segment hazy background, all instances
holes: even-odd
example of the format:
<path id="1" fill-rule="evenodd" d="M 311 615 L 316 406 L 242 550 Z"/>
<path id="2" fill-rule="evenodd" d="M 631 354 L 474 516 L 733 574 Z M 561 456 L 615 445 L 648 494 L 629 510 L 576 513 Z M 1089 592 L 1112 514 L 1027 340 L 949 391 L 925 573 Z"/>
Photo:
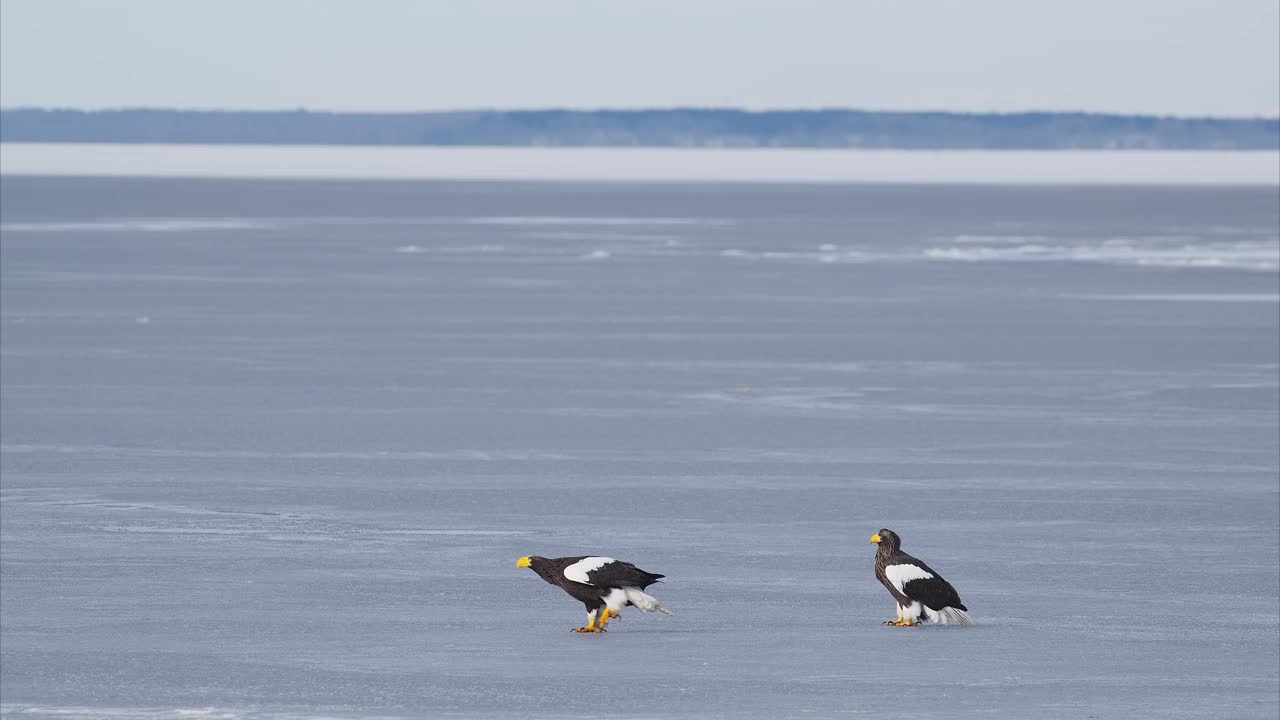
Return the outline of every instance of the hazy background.
<path id="1" fill-rule="evenodd" d="M 718 106 L 755 108 L 854 107 L 873 109 L 980 111 L 1055 110 L 1221 116 L 1274 116 L 1280 112 L 1280 11 L 1271 0 L 1027 3 L 1016 0 L 906 3 L 856 2 L 661 1 L 629 4 L 576 1 L 456 3 L 389 0 L 382 2 L 230 1 L 109 3 L 61 0 L 6 0 L 0 7 L 0 106 L 149 107 L 395 111 L 469 108 Z"/>
<path id="2" fill-rule="evenodd" d="M 895 717 L 912 718 L 1277 718 L 1280 706 L 1280 179 L 1276 2 L 726 2 L 35 2 L 0 0 L 0 273 L 0 715 L 5 720 L 206 720 Z M 3 142 L 63 120 L 149 115 L 79 111 L 123 107 L 399 112 L 475 108 L 645 108 L 670 106 L 1214 115 L 1197 121 L 1109 118 L 1200 139 L 1200 152 L 1120 130 L 1123 152 L 571 147 L 320 147 L 291 131 L 267 140 L 311 146 L 163 145 Z M 655 590 L 673 617 L 626 617 L 605 636 L 573 635 L 583 608 L 513 562 L 530 555 L 612 554 L 668 576 Z M 976 627 L 883 628 L 895 605 L 874 578 L 871 532 L 889 526 L 961 591 Z M 1201 132 L 1260 127 L 1262 150 L 1231 152 Z M 210 113 L 195 117 L 207 143 L 237 142 Z M 280 112 L 291 121 L 338 123 L 325 113 Z M 161 130 L 191 113 L 150 113 Z M 18 106 L 61 106 L 77 112 L 16 112 Z"/>

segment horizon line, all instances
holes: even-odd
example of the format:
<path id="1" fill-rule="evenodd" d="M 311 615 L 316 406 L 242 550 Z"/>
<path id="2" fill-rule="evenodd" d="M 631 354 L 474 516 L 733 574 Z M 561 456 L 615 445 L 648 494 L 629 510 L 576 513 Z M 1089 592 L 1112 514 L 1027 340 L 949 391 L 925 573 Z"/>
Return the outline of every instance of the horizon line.
<path id="1" fill-rule="evenodd" d="M 91 108 L 62 106 L 17 105 L 0 107 L 0 112 L 77 112 L 81 113 L 150 112 L 269 114 L 363 115 L 408 116 L 416 115 L 545 113 L 552 112 L 577 113 L 726 112 L 759 115 L 781 113 L 825 113 L 836 112 L 891 115 L 924 115 L 1001 117 L 1014 116 L 1066 116 L 1192 120 L 1280 121 L 1280 113 L 1273 115 L 1185 115 L 1150 112 L 1133 112 L 1074 110 L 1001 110 L 979 111 L 934 109 L 924 110 L 872 109 L 845 106 L 827 106 L 752 108 L 742 106 L 694 105 L 611 107 L 580 107 L 558 106 L 508 108 L 466 108 L 423 110 L 337 110 L 306 107 L 255 108 L 136 106 L 127 105 Z"/>

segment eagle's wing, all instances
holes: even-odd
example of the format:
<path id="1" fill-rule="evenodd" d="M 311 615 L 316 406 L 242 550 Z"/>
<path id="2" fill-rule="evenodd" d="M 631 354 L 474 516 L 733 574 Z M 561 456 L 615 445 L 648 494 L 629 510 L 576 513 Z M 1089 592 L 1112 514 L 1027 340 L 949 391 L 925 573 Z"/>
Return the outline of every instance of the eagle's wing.
<path id="1" fill-rule="evenodd" d="M 957 592 L 945 579 L 935 576 L 931 578 L 914 580 L 906 583 L 903 592 L 908 597 L 935 611 L 950 607 L 964 609 Z"/>
<path id="2" fill-rule="evenodd" d="M 886 565 L 885 575 L 894 586 L 905 596 L 935 611 L 947 607 L 954 607 L 964 609 L 957 592 L 948 582 L 923 562 L 904 553 L 893 563 Z"/>
<path id="3" fill-rule="evenodd" d="M 660 579 L 663 575 L 650 573 L 641 569 L 630 563 L 622 561 L 614 561 L 589 574 L 592 584 L 602 587 L 635 587 L 644 588 Z"/>
<path id="4" fill-rule="evenodd" d="M 602 588 L 638 587 L 644 588 L 664 576 L 646 572 L 627 562 L 606 557 L 594 556 L 584 558 L 564 569 L 564 576 L 570 580 Z"/>

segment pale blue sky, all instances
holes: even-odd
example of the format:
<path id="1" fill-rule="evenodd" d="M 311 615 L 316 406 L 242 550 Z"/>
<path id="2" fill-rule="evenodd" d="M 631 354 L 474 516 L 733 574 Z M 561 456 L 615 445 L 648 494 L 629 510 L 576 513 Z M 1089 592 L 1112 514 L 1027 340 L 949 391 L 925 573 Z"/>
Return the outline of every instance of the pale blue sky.
<path id="1" fill-rule="evenodd" d="M 1 0 L 0 5 L 0 105 L 96 108 L 129 106 L 248 109 L 312 109 L 397 111 L 478 108 L 733 106 L 753 108 L 838 107 L 915 110 L 1010 111 L 1033 109 L 1235 116 L 1280 114 L 1280 4 L 1275 0 L 1015 0 L 827 2 L 726 0 L 625 2 L 548 0 L 493 2 L 242 0 Z"/>

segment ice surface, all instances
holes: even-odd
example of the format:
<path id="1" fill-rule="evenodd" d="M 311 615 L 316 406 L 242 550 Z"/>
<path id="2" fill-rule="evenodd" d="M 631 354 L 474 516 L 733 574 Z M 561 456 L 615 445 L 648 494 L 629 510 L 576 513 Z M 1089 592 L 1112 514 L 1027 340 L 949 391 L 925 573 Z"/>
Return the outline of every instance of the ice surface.
<path id="1" fill-rule="evenodd" d="M 1280 202 L 1274 189 L 237 181 L 3 177 L 0 181 L 0 491 L 0 714 L 7 718 L 410 718 L 799 717 L 1274 718 L 1280 710 L 1280 275 L 1255 263 L 1141 263 L 1145 251 L 1211 257 L 1242 242 L 1255 261 L 1280 242 Z M 582 607 L 514 563 L 529 554 L 610 554 L 669 577 L 651 590 L 674 616 L 627 612 L 601 637 L 568 633 L 585 620 Z M 883 628 L 895 605 L 873 576 L 870 533 L 888 526 L 961 591 L 977 627 Z M 928 248 L 1108 248 L 1119 238 L 1125 260 L 1097 261 L 1061 251 L 1034 258 L 930 259 Z"/>
<path id="2" fill-rule="evenodd" d="M 1217 267 L 1265 271 L 1280 270 L 1280 243 L 1273 239 L 1214 242 L 1184 237 L 1108 238 L 1099 242 L 1078 242 L 1067 244 L 1009 244 L 1003 239 L 996 245 L 974 245 L 972 237 L 962 236 L 955 239 L 966 244 L 952 247 L 932 247 L 925 249 L 925 255 L 931 259 L 981 262 L 986 261 L 1069 261 L 1177 267 Z"/>
<path id="3" fill-rule="evenodd" d="M 1223 185 L 1280 185 L 1280 151 L 1049 150 L 1045 151 L 792 149 L 782 148 L 423 147 L 103 144 L 81 143 L 0 143 L 0 166 L 11 175 L 371 179 L 633 181 L 953 183 Z M 493 216 L 491 221 L 502 225 L 515 218 L 555 223 L 555 215 L 512 214 L 509 218 Z M 567 216 L 582 210 L 562 207 Z M 657 216 L 649 224 L 662 224 Z"/>

